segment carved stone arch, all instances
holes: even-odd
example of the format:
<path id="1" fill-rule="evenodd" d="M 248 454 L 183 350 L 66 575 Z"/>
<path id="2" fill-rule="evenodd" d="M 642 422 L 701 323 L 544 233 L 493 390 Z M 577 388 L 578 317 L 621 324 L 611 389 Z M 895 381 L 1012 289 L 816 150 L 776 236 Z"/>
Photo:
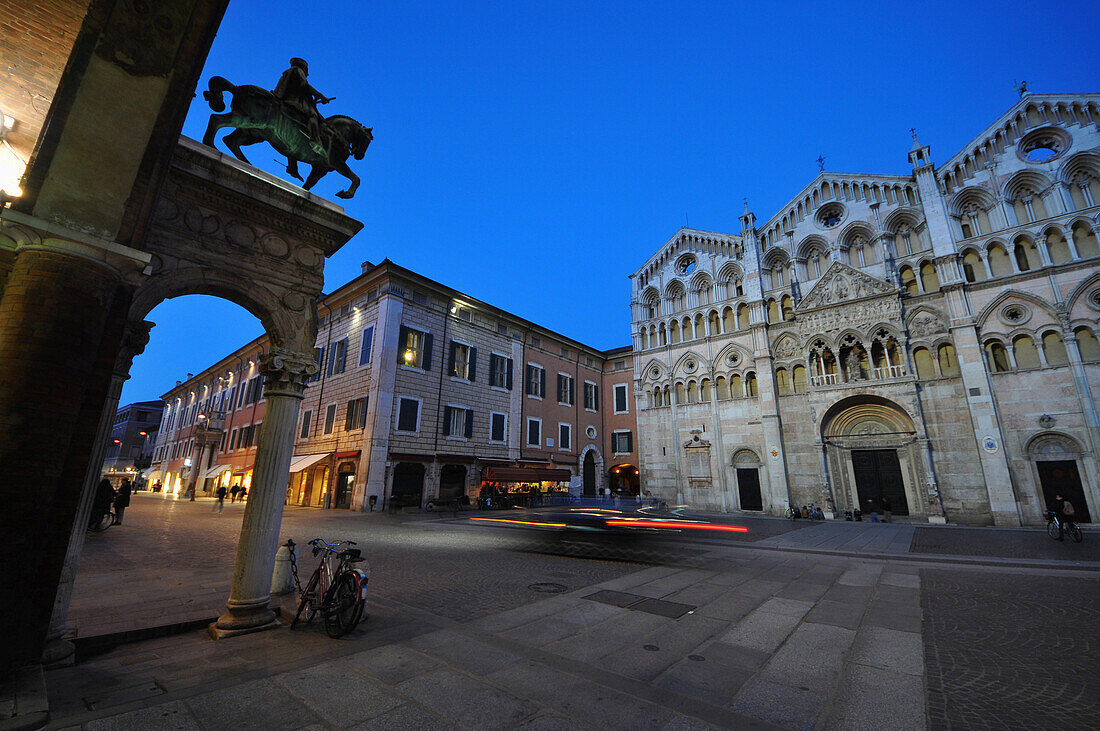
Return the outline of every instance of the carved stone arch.
<path id="1" fill-rule="evenodd" d="M 1003 186 L 1002 193 L 1006 200 L 1014 202 L 1023 190 L 1030 189 L 1040 194 L 1047 190 L 1051 184 L 1051 180 L 1045 175 L 1035 170 L 1021 170 L 1011 177 Z"/>
<path id="2" fill-rule="evenodd" d="M 733 343 L 729 343 L 719 351 L 714 361 L 714 366 L 716 373 L 727 373 L 741 369 L 748 363 L 752 363 L 754 360 L 750 352 L 744 348 Z"/>
<path id="3" fill-rule="evenodd" d="M 1100 273 L 1095 273 L 1077 285 L 1066 299 L 1068 311 L 1072 313 L 1078 303 L 1083 297 L 1087 297 L 1092 291 L 1100 287 Z M 1100 309 L 1100 301 L 1090 304 L 1092 308 Z M 1095 318 L 1092 325 L 1095 330 Z"/>
<path id="4" fill-rule="evenodd" d="M 678 278 L 672 278 L 665 288 L 665 298 L 669 299 L 679 294 L 688 291 L 683 281 Z"/>
<path id="5" fill-rule="evenodd" d="M 874 240 L 875 233 L 873 227 L 865 221 L 857 220 L 850 223 L 842 229 L 838 237 L 838 242 L 842 250 L 847 250 L 851 245 L 857 236 L 861 236 L 869 243 Z"/>
<path id="6" fill-rule="evenodd" d="M 641 371 L 643 380 L 651 382 L 662 382 L 667 381 L 670 371 L 666 364 L 655 358 L 651 358 Z"/>
<path id="7" fill-rule="evenodd" d="M 897 339 L 900 344 L 906 341 L 905 333 L 901 330 L 900 323 L 885 321 L 878 321 L 869 325 L 867 331 L 867 337 L 873 340 L 882 337 L 879 333 L 884 330 L 887 338 L 892 336 Z"/>
<path id="8" fill-rule="evenodd" d="M 672 371 L 679 378 L 684 374 L 688 377 L 695 378 L 702 374 L 709 372 L 709 360 L 698 353 L 694 351 L 689 351 L 677 359 L 673 366 Z"/>
<path id="9" fill-rule="evenodd" d="M 832 336 L 823 333 L 819 333 L 806 338 L 803 346 L 806 352 L 819 349 L 823 350 L 828 349 L 835 352 L 838 346 Z"/>
<path id="10" fill-rule="evenodd" d="M 660 294 L 656 287 L 649 285 L 643 291 L 640 296 L 642 302 L 649 304 L 655 304 L 660 302 Z"/>
<path id="11" fill-rule="evenodd" d="M 962 217 L 966 215 L 966 209 L 972 204 L 987 211 L 996 204 L 996 197 L 988 188 L 982 185 L 964 187 L 956 193 L 949 203 L 949 214 L 956 217 Z"/>
<path id="12" fill-rule="evenodd" d="M 835 341 L 838 347 L 848 347 L 851 341 L 856 341 L 864 344 L 868 339 L 868 334 L 853 327 L 846 327 L 835 335 Z"/>
<path id="13" fill-rule="evenodd" d="M 947 320 L 940 310 L 925 304 L 916 307 L 907 314 L 905 322 L 906 328 L 912 338 L 927 341 L 947 331 Z"/>
<path id="14" fill-rule="evenodd" d="M 823 254 L 828 254 L 830 247 L 829 242 L 822 236 L 818 234 L 810 234 L 803 239 L 798 245 L 796 251 L 796 259 L 805 260 L 811 256 L 814 250 L 820 250 Z"/>
<path id="15" fill-rule="evenodd" d="M 796 337 L 789 333 L 785 333 L 779 337 L 772 348 L 773 357 L 784 360 L 798 357 L 802 355 L 803 350 L 800 346 Z"/>
<path id="16" fill-rule="evenodd" d="M 769 270 L 778 264 L 784 266 L 790 263 L 790 256 L 786 250 L 778 246 L 772 248 L 765 254 L 760 266 Z"/>
<path id="17" fill-rule="evenodd" d="M 1072 459 L 1083 455 L 1084 451 L 1077 439 L 1063 432 L 1053 431 L 1043 431 L 1031 437 L 1026 444 L 1026 451 L 1028 458 L 1034 461 Z"/>
<path id="18" fill-rule="evenodd" d="M 760 458 L 758 453 L 755 449 L 743 446 L 735 449 L 730 459 L 731 464 L 735 467 L 747 468 L 762 467 L 763 463 Z"/>
<path id="19" fill-rule="evenodd" d="M 726 283 L 730 281 L 740 281 L 744 277 L 742 268 L 736 262 L 726 262 L 719 271 L 717 276 L 719 283 Z"/>
<path id="20" fill-rule="evenodd" d="M 1044 238 L 1048 237 L 1051 233 L 1068 238 L 1070 234 L 1072 223 L 1069 228 L 1054 222 L 1053 222 L 1046 225 L 1042 228 L 1041 233 L 1033 237 L 1033 242 L 1041 236 Z"/>
<path id="21" fill-rule="evenodd" d="M 917 421 L 904 405 L 892 400 L 869 394 L 840 398 L 825 410 L 820 423 L 821 436 L 823 440 L 838 440 L 868 434 L 877 434 L 888 438 L 892 441 L 913 440 L 917 434 Z"/>
<path id="22" fill-rule="evenodd" d="M 891 212 L 883 221 L 883 229 L 890 233 L 894 234 L 898 233 L 903 225 L 907 226 L 911 229 L 917 231 L 921 230 L 924 225 L 924 219 L 917 209 L 909 207 L 900 207 Z"/>
<path id="23" fill-rule="evenodd" d="M 1075 177 L 1084 174 L 1100 181 L 1100 154 L 1089 151 L 1083 151 L 1068 157 L 1059 172 L 1059 180 L 1067 184 L 1072 183 Z"/>
<path id="24" fill-rule="evenodd" d="M 698 270 L 690 280 L 691 287 L 693 291 L 698 291 L 709 288 L 713 285 L 713 281 L 710 275 L 706 272 Z"/>
<path id="25" fill-rule="evenodd" d="M 211 295 L 237 304 L 259 319 L 273 347 L 303 353 L 311 352 L 315 345 L 317 326 L 316 304 L 303 294 L 294 290 L 285 290 L 281 297 L 257 283 L 244 283 L 239 276 L 225 271 L 189 267 L 156 273 L 141 284 L 135 292 L 130 311 L 130 321 L 142 321 L 155 306 L 164 300 L 191 294 Z"/>
<path id="26" fill-rule="evenodd" d="M 979 332 L 984 332 L 985 323 L 1006 303 L 1014 297 L 1027 303 L 1057 319 L 1057 314 L 1051 304 L 1045 300 L 1032 294 L 1014 289 L 1010 289 L 1003 292 L 992 300 L 980 311 L 975 319 Z"/>

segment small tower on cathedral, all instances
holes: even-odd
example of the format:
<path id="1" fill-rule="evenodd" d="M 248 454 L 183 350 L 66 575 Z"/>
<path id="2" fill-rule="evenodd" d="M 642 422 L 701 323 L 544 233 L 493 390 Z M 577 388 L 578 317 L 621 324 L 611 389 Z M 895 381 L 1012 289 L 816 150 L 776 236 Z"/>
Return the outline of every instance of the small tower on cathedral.
<path id="1" fill-rule="evenodd" d="M 937 183 L 929 146 L 921 144 L 917 137 L 915 129 L 910 129 L 913 142 L 908 158 L 913 167 L 913 172 L 920 195 L 929 237 L 933 244 L 933 252 L 936 257 L 954 255 L 954 245 L 948 218 L 947 207 Z"/>

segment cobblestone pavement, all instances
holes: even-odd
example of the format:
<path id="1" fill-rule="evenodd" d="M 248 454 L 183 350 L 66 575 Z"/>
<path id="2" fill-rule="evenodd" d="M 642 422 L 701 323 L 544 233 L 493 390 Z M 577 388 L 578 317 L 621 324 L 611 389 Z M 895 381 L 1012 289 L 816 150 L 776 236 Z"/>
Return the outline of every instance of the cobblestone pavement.
<path id="1" fill-rule="evenodd" d="M 1059 542 L 1051 539 L 1044 530 L 1028 529 L 1003 529 L 923 526 L 917 528 L 909 551 L 914 553 L 1067 561 L 1100 561 L 1100 532 L 1086 532 L 1084 540 L 1080 545 L 1069 539 Z"/>
<path id="2" fill-rule="evenodd" d="M 921 578 L 929 720 L 931 728 L 1096 728 L 1100 718 L 1100 580 L 1044 576 L 923 569 Z"/>
<path id="3" fill-rule="evenodd" d="M 213 643 L 201 630 L 104 649 L 71 667 L 47 672 L 54 727 L 91 729 L 354 728 L 694 729 L 771 727 L 806 728 L 1035 727 L 1036 711 L 1062 702 L 1076 720 L 1096 695 L 1098 579 L 1036 569 L 942 567 L 897 555 L 860 558 L 716 543 L 695 543 L 665 563 L 647 564 L 515 551 L 507 534 L 475 528 L 469 521 L 289 509 L 282 533 L 301 543 L 316 535 L 357 539 L 372 563 L 371 595 L 364 624 L 347 638 L 331 640 L 317 627 L 281 629 Z M 217 615 L 227 595 L 242 507 L 229 505 L 218 515 L 210 503 L 178 503 L 141 495 L 128 512 L 126 525 L 91 537 L 78 580 L 73 612 L 98 627 L 155 611 L 177 618 L 190 601 Z M 1050 636 L 1074 639 L 1059 663 L 1042 662 Z M 531 587 L 548 584 L 562 593 L 548 595 Z M 1058 672 L 1078 677 L 1058 686 Z"/>

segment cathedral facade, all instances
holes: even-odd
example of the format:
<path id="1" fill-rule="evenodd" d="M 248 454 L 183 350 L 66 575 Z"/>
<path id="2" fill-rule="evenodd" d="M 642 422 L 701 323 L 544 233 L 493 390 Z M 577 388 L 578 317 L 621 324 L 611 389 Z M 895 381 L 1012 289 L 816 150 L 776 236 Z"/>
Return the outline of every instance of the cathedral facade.
<path id="1" fill-rule="evenodd" d="M 914 137 L 907 175 L 822 173 L 763 224 L 746 207 L 738 234 L 681 229 L 632 275 L 632 332 L 642 488 L 663 499 L 712 510 L 781 513 L 790 505 L 814 504 L 833 514 L 888 511 L 920 521 L 1009 525 L 1039 523 L 1056 493 L 1070 500 L 1085 522 L 1100 511 L 1100 432 L 1095 395 L 1100 392 L 1100 245 L 1100 95 L 1027 95 L 942 165 L 934 165 L 929 148 Z"/>

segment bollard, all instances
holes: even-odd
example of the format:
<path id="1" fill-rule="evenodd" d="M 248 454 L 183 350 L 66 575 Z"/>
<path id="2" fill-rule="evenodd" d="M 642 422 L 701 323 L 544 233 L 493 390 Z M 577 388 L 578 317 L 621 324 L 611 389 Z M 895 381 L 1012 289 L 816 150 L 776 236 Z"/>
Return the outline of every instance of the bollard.
<path id="1" fill-rule="evenodd" d="M 295 588 L 291 565 L 291 555 L 289 546 L 285 544 L 279 547 L 275 560 L 270 593 L 274 595 L 281 595 L 291 593 Z"/>

